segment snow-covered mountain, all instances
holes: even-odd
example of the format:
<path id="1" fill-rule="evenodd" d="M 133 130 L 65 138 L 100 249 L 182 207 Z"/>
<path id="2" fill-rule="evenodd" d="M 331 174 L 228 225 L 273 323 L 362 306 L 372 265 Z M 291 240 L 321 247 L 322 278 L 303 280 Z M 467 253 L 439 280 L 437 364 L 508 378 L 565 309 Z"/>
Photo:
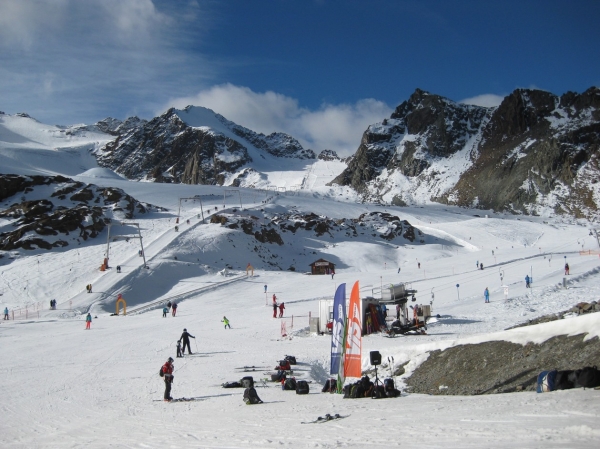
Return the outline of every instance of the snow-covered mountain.
<path id="1" fill-rule="evenodd" d="M 600 202 L 600 188 L 597 183 L 600 141 L 600 88 L 593 87 L 581 94 L 569 92 L 560 97 L 541 90 L 519 89 L 506 97 L 499 107 L 491 108 L 459 104 L 447 99 L 418 89 L 386 119 L 369 127 L 364 134 L 360 146 L 347 168 L 334 180 L 332 184 L 347 185 L 362 193 L 365 200 L 401 205 L 431 202 L 531 214 L 556 213 L 597 219 Z"/>
<path id="2" fill-rule="evenodd" d="M 244 167 L 259 170 L 262 165 L 259 159 L 274 158 L 315 159 L 314 151 L 304 149 L 297 140 L 284 133 L 259 134 L 236 124 L 206 108 L 189 106 L 182 110 L 171 108 L 163 114 L 147 122 L 140 122 L 137 126 L 126 129 L 113 141 L 95 151 L 99 164 L 109 168 L 131 179 L 161 182 L 171 182 L 191 184 L 225 184 L 228 175 L 238 172 L 235 180 L 229 180 L 229 184 L 240 185 L 239 177 L 245 177 L 246 171 L 237 172 Z"/>

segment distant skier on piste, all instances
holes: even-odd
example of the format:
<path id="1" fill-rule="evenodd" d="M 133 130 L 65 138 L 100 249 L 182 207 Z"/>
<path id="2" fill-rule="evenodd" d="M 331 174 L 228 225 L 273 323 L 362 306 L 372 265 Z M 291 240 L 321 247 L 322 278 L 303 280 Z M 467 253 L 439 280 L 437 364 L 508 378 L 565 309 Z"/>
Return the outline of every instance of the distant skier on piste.
<path id="1" fill-rule="evenodd" d="M 191 355 L 192 354 L 190 346 L 190 341 L 189 339 L 190 337 L 195 339 L 195 337 L 188 333 L 186 328 L 185 330 L 185 327 L 181 336 L 179 340 L 183 343 L 182 348 L 182 356 L 185 352 L 186 345 L 189 351 L 187 352 Z"/>
<path id="2" fill-rule="evenodd" d="M 223 320 L 220 321 L 224 323 L 224 328 L 226 329 L 228 327 L 231 329 L 230 323 L 226 316 L 225 317 L 224 315 Z"/>

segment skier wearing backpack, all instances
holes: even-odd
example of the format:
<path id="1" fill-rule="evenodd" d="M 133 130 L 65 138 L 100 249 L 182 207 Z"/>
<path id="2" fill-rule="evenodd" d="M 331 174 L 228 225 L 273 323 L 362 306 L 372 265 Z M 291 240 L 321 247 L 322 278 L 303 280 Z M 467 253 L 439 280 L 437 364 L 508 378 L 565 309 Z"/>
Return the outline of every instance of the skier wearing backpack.
<path id="1" fill-rule="evenodd" d="M 188 349 L 188 353 L 191 355 L 192 354 L 190 346 L 190 341 L 189 339 L 190 337 L 195 339 L 195 337 L 188 333 L 186 328 L 184 328 L 183 332 L 179 340 L 180 342 L 181 340 L 183 344 L 182 347 L 182 356 L 185 352 L 186 345 Z"/>
<path id="2" fill-rule="evenodd" d="M 173 399 L 170 394 L 171 392 L 171 385 L 173 382 L 174 377 L 173 374 L 174 368 L 173 364 L 174 360 L 170 357 L 169 357 L 165 364 L 162 366 L 161 371 L 164 378 L 165 385 L 164 400 L 168 402 Z"/>

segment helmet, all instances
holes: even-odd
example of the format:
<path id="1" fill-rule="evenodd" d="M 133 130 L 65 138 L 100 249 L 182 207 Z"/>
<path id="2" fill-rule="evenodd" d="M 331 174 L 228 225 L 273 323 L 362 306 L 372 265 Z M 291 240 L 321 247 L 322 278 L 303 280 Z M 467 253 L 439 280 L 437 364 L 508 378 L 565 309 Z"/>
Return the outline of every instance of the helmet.
<path id="1" fill-rule="evenodd" d="M 187 329 L 185 328 L 182 330 L 185 332 L 187 332 Z"/>
<path id="2" fill-rule="evenodd" d="M 169 363 L 173 363 L 174 361 L 175 360 L 171 357 L 169 357 L 168 360 Z"/>

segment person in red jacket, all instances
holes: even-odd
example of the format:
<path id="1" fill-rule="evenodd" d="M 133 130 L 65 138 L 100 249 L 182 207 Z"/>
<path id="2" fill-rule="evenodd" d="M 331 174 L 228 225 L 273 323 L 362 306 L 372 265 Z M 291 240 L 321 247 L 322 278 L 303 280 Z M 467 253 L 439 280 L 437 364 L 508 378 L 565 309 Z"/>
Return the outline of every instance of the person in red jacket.
<path id="1" fill-rule="evenodd" d="M 283 316 L 284 311 L 285 307 L 283 301 L 279 306 L 279 317 L 282 318 Z"/>
<path id="2" fill-rule="evenodd" d="M 173 358 L 169 357 L 166 363 L 163 365 L 162 369 L 164 377 L 165 387 L 164 397 L 164 401 L 170 401 L 173 399 L 170 394 L 171 390 L 171 385 L 173 382 L 174 377 L 173 374 L 174 369 L 173 362 Z"/>

